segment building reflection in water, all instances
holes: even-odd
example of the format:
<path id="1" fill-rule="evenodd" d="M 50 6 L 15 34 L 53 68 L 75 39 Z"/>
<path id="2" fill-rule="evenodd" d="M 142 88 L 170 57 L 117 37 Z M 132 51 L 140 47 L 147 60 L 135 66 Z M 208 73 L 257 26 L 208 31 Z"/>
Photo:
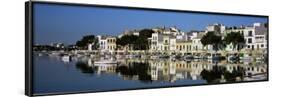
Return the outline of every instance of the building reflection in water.
<path id="1" fill-rule="evenodd" d="M 114 74 L 121 77 L 125 80 L 138 80 L 142 82 L 147 83 L 159 81 L 174 82 L 178 80 L 206 80 L 206 82 L 211 83 L 236 82 L 234 81 L 246 81 L 267 80 L 267 63 L 261 62 L 232 62 L 232 63 L 224 61 L 200 60 L 194 60 L 190 61 L 178 60 L 161 59 L 157 60 L 137 59 L 127 59 L 117 60 L 117 63 L 113 64 L 95 64 L 94 59 L 89 58 L 85 61 L 77 61 L 76 66 L 82 73 L 102 75 L 103 74 Z"/>

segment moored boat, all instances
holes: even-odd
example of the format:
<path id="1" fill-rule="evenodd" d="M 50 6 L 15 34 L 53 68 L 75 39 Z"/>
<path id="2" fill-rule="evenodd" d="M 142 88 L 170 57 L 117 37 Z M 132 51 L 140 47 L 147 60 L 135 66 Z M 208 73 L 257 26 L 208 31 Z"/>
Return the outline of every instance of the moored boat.
<path id="1" fill-rule="evenodd" d="M 62 55 L 61 59 L 62 59 L 63 62 L 70 62 L 71 60 L 71 56 L 69 55 Z"/>
<path id="2" fill-rule="evenodd" d="M 94 64 L 117 64 L 117 61 L 113 60 L 101 60 L 99 61 L 95 61 Z"/>

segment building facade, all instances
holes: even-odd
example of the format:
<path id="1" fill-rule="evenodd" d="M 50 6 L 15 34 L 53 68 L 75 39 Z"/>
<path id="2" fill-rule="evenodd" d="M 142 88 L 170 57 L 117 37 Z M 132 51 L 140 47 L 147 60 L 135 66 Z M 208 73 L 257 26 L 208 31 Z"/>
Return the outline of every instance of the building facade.
<path id="1" fill-rule="evenodd" d="M 241 48 L 243 48 L 243 50 L 251 51 L 266 50 L 267 48 L 267 44 L 268 38 L 267 40 L 268 33 L 268 29 L 265 24 L 259 23 L 254 23 L 253 25 L 244 27 L 245 26 L 237 27 L 232 27 L 225 30 L 224 35 L 225 35 L 232 32 L 239 33 L 243 35 L 245 40 L 245 44 L 241 45 L 238 46 Z M 233 45 L 229 45 L 226 47 L 226 51 L 232 51 L 237 49 L 238 48 L 233 48 Z"/>
<path id="2" fill-rule="evenodd" d="M 116 50 L 116 46 L 117 48 L 116 43 L 116 37 L 110 36 L 103 36 L 99 35 L 98 37 L 97 35 L 99 45 L 99 49 L 102 55 L 103 54 L 114 54 Z"/>

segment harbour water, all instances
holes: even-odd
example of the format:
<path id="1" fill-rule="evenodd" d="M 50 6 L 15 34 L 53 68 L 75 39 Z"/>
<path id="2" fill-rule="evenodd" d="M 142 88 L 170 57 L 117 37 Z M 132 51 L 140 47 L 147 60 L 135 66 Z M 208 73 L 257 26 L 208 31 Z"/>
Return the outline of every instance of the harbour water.
<path id="1" fill-rule="evenodd" d="M 229 62 L 225 60 L 220 61 L 210 60 L 183 60 L 161 59 L 126 58 L 114 59 L 83 57 L 74 57 L 70 58 L 58 56 L 40 55 L 34 55 L 34 90 L 35 94 L 50 93 L 80 92 L 83 91 L 101 91 L 125 89 L 147 88 L 160 87 L 172 86 L 191 85 L 215 83 L 235 82 L 244 81 L 250 81 L 267 80 L 267 62 L 250 61 Z"/>

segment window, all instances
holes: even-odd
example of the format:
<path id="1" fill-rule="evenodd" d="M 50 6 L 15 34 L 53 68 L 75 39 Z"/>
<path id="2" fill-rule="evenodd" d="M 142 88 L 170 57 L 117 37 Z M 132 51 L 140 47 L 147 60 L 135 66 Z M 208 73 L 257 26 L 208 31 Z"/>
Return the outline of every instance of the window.
<path id="1" fill-rule="evenodd" d="M 248 36 L 253 36 L 252 33 L 252 31 L 248 31 Z"/>
<path id="2" fill-rule="evenodd" d="M 165 43 L 168 43 L 168 40 L 165 40 Z"/>
<path id="3" fill-rule="evenodd" d="M 182 46 L 180 44 L 180 50 L 182 50 Z"/>
<path id="4" fill-rule="evenodd" d="M 261 47 L 264 47 L 264 44 L 261 44 Z"/>
<path id="5" fill-rule="evenodd" d="M 249 48 L 250 48 L 250 45 L 246 46 Z"/>
<path id="6" fill-rule="evenodd" d="M 157 39 L 154 35 L 153 40 L 157 40 Z"/>
<path id="7" fill-rule="evenodd" d="M 249 38 L 248 41 L 248 43 L 252 43 L 252 38 Z"/>

